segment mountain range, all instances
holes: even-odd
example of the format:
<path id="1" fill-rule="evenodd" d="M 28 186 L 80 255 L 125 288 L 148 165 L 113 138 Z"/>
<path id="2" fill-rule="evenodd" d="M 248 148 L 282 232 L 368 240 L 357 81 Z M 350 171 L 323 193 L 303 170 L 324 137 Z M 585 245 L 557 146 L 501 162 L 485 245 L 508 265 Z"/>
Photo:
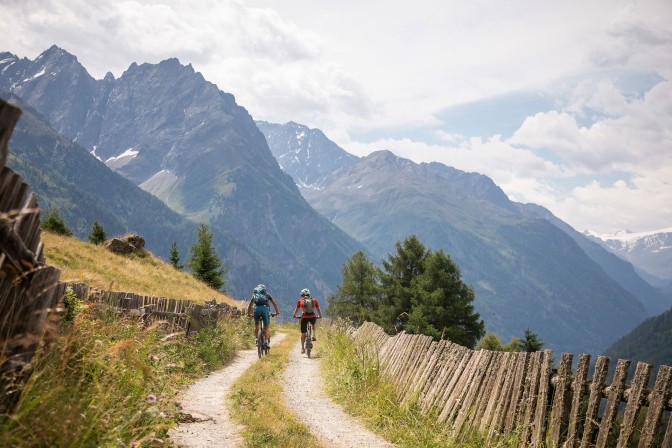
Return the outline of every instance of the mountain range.
<path id="1" fill-rule="evenodd" d="M 66 221 L 77 228 L 79 237 L 87 234 L 94 218 L 114 232 L 134 231 L 146 236 L 148 249 L 166 258 L 172 239 L 184 252 L 194 238 L 193 227 L 200 222 L 210 223 L 221 258 L 229 268 L 227 287 L 237 298 L 247 298 L 252 287 L 262 281 L 279 297 L 285 313 L 299 290 L 307 286 L 324 298 L 340 281 L 340 269 L 349 256 L 362 248 L 377 262 L 394 250 L 394 243 L 414 234 L 431 250 L 444 249 L 460 267 L 464 280 L 476 289 L 476 306 L 490 331 L 496 331 L 502 339 L 521 335 L 528 326 L 556 351 L 599 353 L 648 317 L 669 309 L 672 302 L 637 276 L 631 266 L 572 229 L 540 206 L 514 203 L 486 175 L 464 172 L 438 163 L 418 164 L 383 150 L 359 159 L 331 142 L 321 131 L 293 123 L 283 125 L 254 121 L 245 109 L 190 67 L 173 58 L 156 64 L 133 64 L 117 79 L 110 73 L 100 80 L 93 79 L 72 55 L 54 45 L 33 61 L 0 52 L 0 88 L 27 112 L 26 129 L 10 141 L 10 149 L 17 147 L 14 163 L 34 188 L 43 203 L 66 209 Z"/>
<path id="2" fill-rule="evenodd" d="M 303 287 L 325 292 L 334 288 L 340 277 L 340 267 L 347 257 L 363 246 L 314 211 L 302 197 L 290 176 L 283 172 L 268 148 L 265 138 L 245 109 L 236 104 L 233 96 L 220 90 L 191 68 L 172 58 L 157 64 L 132 64 L 117 80 L 110 73 L 99 81 L 90 76 L 73 55 L 53 45 L 33 61 L 7 53 L 0 53 L 0 90 L 11 92 L 42 115 L 53 129 L 82 147 L 115 171 L 160 199 L 177 213 L 193 222 L 204 222 L 235 240 L 237 244 L 218 248 L 229 268 L 229 290 L 235 297 L 246 298 L 257 283 L 265 283 L 287 309 Z M 148 238 L 147 246 L 159 256 L 167 256 L 170 246 Z M 186 234 L 177 241 L 184 251 L 190 236 Z M 135 231 L 147 233 L 143 226 Z"/>
<path id="3" fill-rule="evenodd" d="M 486 321 L 486 328 L 506 338 L 520 334 L 528 326 L 540 334 L 550 347 L 561 350 L 577 346 L 595 354 L 619 332 L 625 333 L 644 317 L 659 314 L 672 306 L 672 301 L 639 277 L 631 265 L 589 240 L 540 206 L 512 202 L 492 180 L 481 174 L 464 172 L 438 163 L 420 164 L 398 157 L 387 151 L 379 151 L 361 159 L 352 156 L 328 140 L 321 131 L 291 122 L 283 125 L 257 121 L 259 127 L 266 136 L 269 146 L 285 171 L 292 175 L 303 194 L 313 207 L 363 243 L 377 259 L 383 258 L 390 250 L 390 241 L 397 241 L 412 233 L 431 248 L 442 248 L 456 260 L 466 281 L 474 286 L 477 298 L 476 307 Z M 326 160 L 340 160 L 338 164 L 329 164 Z"/>
<path id="4" fill-rule="evenodd" d="M 612 253 L 633 264 L 639 274 L 650 283 L 656 286 L 672 290 L 672 228 L 667 228 L 646 232 L 635 232 L 625 231 L 609 234 L 600 234 L 588 231 L 583 232 L 587 237 L 597 242 Z"/>

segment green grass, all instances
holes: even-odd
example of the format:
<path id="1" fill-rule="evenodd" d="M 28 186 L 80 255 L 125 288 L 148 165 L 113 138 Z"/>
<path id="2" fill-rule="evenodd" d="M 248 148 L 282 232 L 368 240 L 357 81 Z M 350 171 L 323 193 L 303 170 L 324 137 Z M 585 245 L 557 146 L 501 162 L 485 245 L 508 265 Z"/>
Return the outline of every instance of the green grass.
<path id="1" fill-rule="evenodd" d="M 203 329 L 187 340 L 182 332 L 169 334 L 159 325 L 144 329 L 136 319 L 124 318 L 108 312 L 88 308 L 79 313 L 71 324 L 62 322 L 56 342 L 41 351 L 35 361 L 34 370 L 12 415 L 0 415 L 0 446 L 25 447 L 81 447 L 166 446 L 167 430 L 174 425 L 179 412 L 179 404 L 176 400 L 179 391 L 197 378 L 222 366 L 244 345 L 243 340 L 248 328 L 246 319 L 223 319 L 214 326 Z"/>
<path id="2" fill-rule="evenodd" d="M 322 360 L 323 374 L 329 395 L 349 413 L 364 423 L 366 427 L 398 446 L 411 448 L 422 447 L 518 447 L 519 443 L 515 436 L 503 436 L 487 443 L 484 437 L 476 433 L 471 434 L 458 440 L 451 438 L 444 426 L 438 423 L 435 416 L 423 414 L 416 403 L 402 404 L 398 402 L 393 384 L 382 372 L 375 351 L 370 347 L 353 343 L 352 339 L 335 326 L 323 327 L 327 332 L 323 345 Z"/>
<path id="3" fill-rule="evenodd" d="M 233 402 L 233 415 L 237 422 L 246 426 L 243 435 L 248 447 L 262 448 L 275 447 L 281 448 L 288 447 L 300 447 L 310 448 L 319 446 L 316 439 L 311 435 L 307 426 L 299 422 L 290 410 L 284 404 L 283 391 L 280 379 L 289 361 L 289 352 L 294 347 L 299 336 L 298 329 L 294 326 L 284 326 L 283 332 L 288 333 L 283 340 L 273 345 L 269 355 L 261 359 L 239 379 L 233 385 L 230 397 Z"/>

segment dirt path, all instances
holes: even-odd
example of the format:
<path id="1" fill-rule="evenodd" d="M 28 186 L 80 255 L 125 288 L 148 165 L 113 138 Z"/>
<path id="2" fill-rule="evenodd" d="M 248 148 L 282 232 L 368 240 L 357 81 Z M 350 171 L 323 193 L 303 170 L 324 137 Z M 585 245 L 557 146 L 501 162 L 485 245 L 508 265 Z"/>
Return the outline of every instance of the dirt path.
<path id="1" fill-rule="evenodd" d="M 312 433 L 327 447 L 360 448 L 394 447 L 395 446 L 372 433 L 356 420 L 344 412 L 341 407 L 332 402 L 323 392 L 323 384 L 319 370 L 319 359 L 313 358 L 308 358 L 300 353 L 300 343 L 297 344 L 290 354 L 290 361 L 285 372 L 283 380 L 285 399 L 287 406 L 293 410 L 299 419 L 310 427 Z M 304 385 L 298 379 L 308 377 L 313 378 L 313 390 L 309 395 L 304 390 Z"/>
<path id="2" fill-rule="evenodd" d="M 172 429 L 169 433 L 170 438 L 181 447 L 190 448 L 236 447 L 243 445 L 243 439 L 239 434 L 242 427 L 232 422 L 226 409 L 226 398 L 230 391 L 231 384 L 258 359 L 257 349 L 240 351 L 228 366 L 213 373 L 189 387 L 182 399 L 183 413 L 189 414 L 194 418 L 194 422 L 181 423 L 177 428 Z M 276 343 L 286 336 L 283 332 L 272 337 L 272 343 Z"/>
<path id="3" fill-rule="evenodd" d="M 366 429 L 363 425 L 348 415 L 324 394 L 319 369 L 319 359 L 313 358 L 309 359 L 300 353 L 299 342 L 290 353 L 290 360 L 282 380 L 286 405 L 293 410 L 299 419 L 310 427 L 311 431 L 325 447 L 389 448 L 394 446 Z M 239 352 L 229 365 L 199 381 L 188 388 L 182 398 L 183 413 L 190 415 L 194 421 L 182 423 L 169 432 L 171 440 L 179 446 L 186 448 L 211 448 L 238 447 L 243 445 L 244 441 L 240 435 L 242 427 L 232 422 L 227 411 L 227 397 L 230 392 L 230 387 L 258 358 L 256 349 Z M 313 378 L 314 390 L 309 396 L 303 390 L 303 386 L 295 379 L 307 376 Z M 287 335 L 279 332 L 272 340 L 275 344 Z"/>

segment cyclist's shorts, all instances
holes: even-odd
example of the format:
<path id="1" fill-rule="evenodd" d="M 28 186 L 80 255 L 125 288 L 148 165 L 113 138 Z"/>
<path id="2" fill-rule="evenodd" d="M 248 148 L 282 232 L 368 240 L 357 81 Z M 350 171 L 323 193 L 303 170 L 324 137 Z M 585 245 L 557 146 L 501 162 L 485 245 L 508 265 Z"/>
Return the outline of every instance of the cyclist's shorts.
<path id="1" fill-rule="evenodd" d="M 301 329 L 300 331 L 301 333 L 305 333 L 307 332 L 308 322 L 312 323 L 314 325 L 316 322 L 316 317 L 312 317 L 310 318 L 301 318 L 300 325 Z"/>
<path id="2" fill-rule="evenodd" d="M 266 327 L 270 327 L 270 308 L 267 306 L 254 306 L 254 319 L 255 323 L 263 319 L 264 324 Z"/>

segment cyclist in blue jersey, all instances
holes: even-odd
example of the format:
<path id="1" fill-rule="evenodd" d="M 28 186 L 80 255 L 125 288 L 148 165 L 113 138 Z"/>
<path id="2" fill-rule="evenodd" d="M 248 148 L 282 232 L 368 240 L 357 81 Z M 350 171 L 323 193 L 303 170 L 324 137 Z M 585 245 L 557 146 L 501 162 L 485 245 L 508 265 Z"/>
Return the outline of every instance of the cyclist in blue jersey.
<path id="1" fill-rule="evenodd" d="M 250 301 L 247 308 L 247 316 L 254 316 L 254 333 L 257 334 L 259 325 L 259 321 L 263 319 L 264 325 L 264 340 L 267 346 L 269 346 L 270 336 L 270 303 L 275 307 L 275 316 L 279 316 L 280 312 L 277 304 L 275 300 L 266 290 L 265 285 L 261 284 L 254 288 Z"/>

